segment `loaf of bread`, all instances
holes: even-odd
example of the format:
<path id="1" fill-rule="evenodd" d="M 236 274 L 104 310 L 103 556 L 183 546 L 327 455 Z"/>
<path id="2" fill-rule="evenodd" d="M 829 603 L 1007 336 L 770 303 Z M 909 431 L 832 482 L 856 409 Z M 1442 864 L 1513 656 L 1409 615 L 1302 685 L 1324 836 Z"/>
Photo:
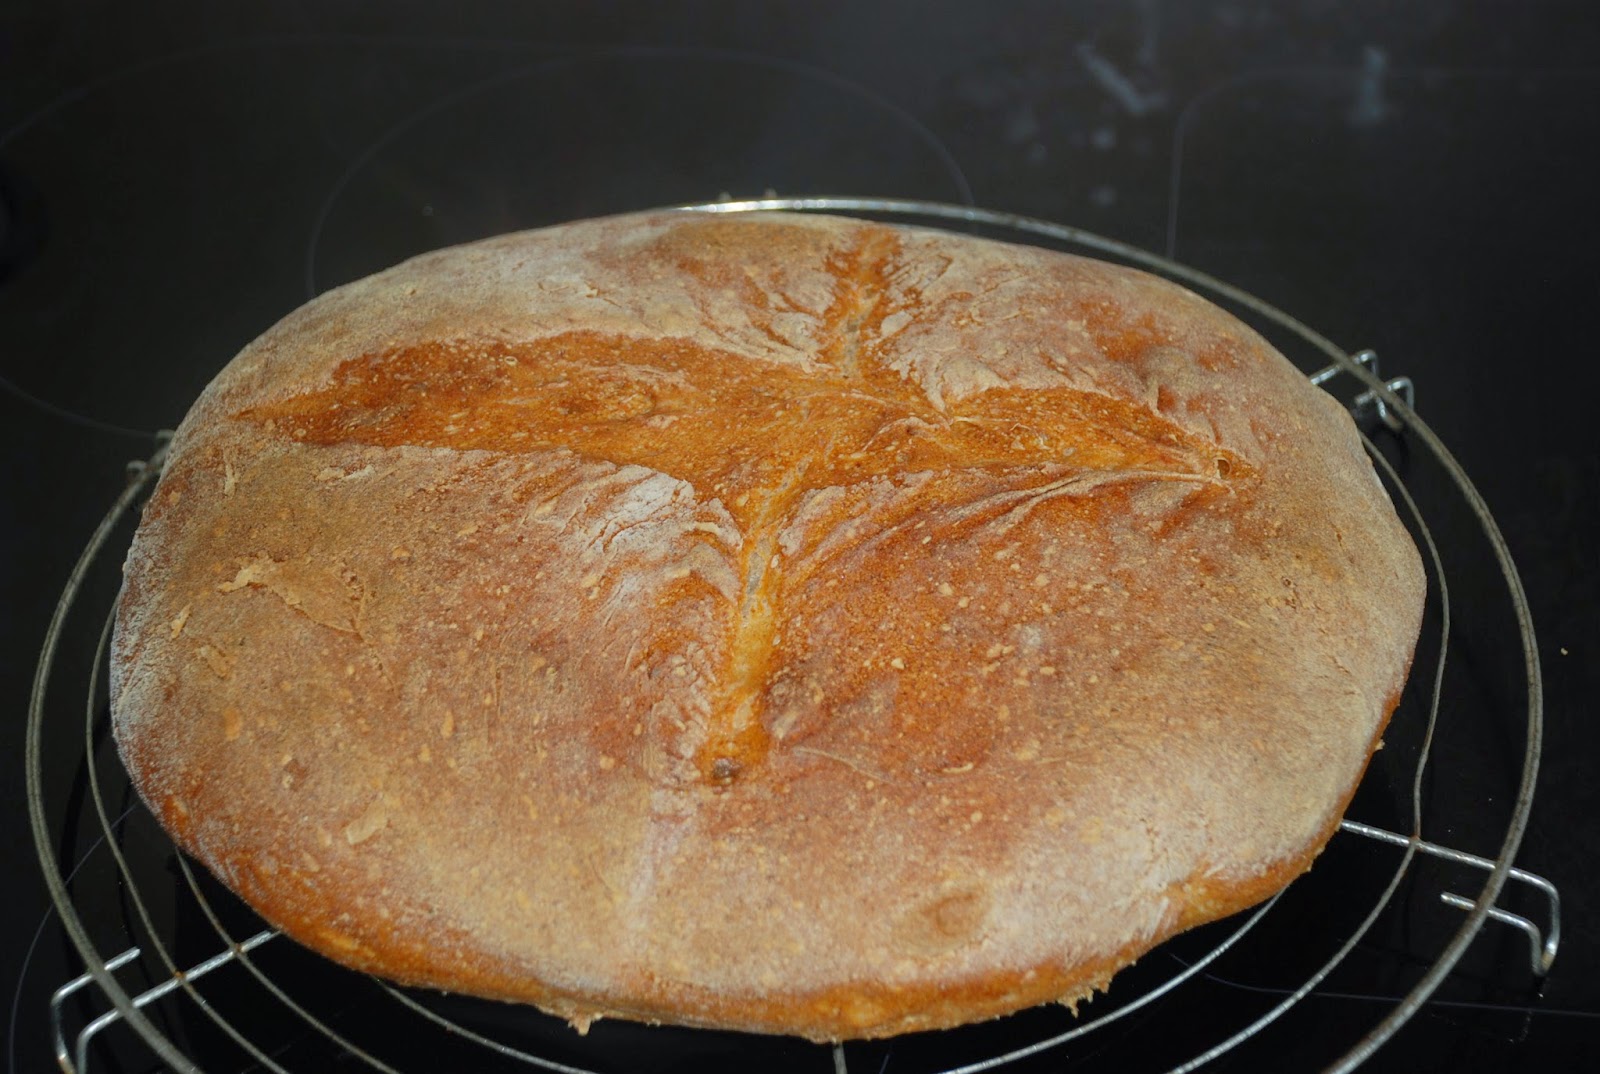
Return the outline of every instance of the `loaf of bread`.
<path id="1" fill-rule="evenodd" d="M 1259 902 L 1305 870 L 1336 827 L 1403 686 L 1425 601 L 1422 565 L 1342 409 L 1243 324 L 1182 288 L 1121 266 L 951 234 L 818 216 L 657 213 L 581 222 L 435 252 L 319 297 L 254 341 L 213 382 L 183 422 L 128 557 L 111 658 L 115 738 L 139 791 L 178 843 L 279 928 L 336 961 L 401 982 L 534 1004 L 583 1026 L 601 1015 L 841 1040 L 954 1025 L 1049 1001 L 1076 1002 L 1168 935 Z"/>

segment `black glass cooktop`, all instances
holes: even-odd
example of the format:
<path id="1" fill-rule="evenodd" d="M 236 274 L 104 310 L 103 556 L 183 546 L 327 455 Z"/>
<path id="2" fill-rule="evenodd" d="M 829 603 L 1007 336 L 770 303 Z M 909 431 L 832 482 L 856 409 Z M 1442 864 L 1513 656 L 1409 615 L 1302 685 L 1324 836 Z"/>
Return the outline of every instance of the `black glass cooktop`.
<path id="1" fill-rule="evenodd" d="M 1591 148 L 1600 132 L 1600 23 L 1584 4 L 1149 3 L 645 5 L 277 5 L 267 12 L 177 1 L 156 11 L 95 2 L 0 11 L 0 398 L 11 487 L 1 514 L 7 711 L 0 809 L 12 910 L 0 943 L 0 985 L 13 986 L 6 1059 L 18 1072 L 51 1067 L 49 993 L 83 969 L 50 906 L 27 825 L 22 752 L 28 686 L 51 611 L 82 546 L 125 482 L 125 462 L 147 456 L 207 381 L 245 342 L 309 296 L 433 247 L 584 216 L 725 197 L 837 193 L 978 205 L 1074 225 L 1167 255 L 1242 287 L 1416 383 L 1416 407 L 1470 475 L 1504 533 L 1529 594 L 1545 696 L 1542 769 L 1518 863 L 1560 889 L 1563 947 L 1546 982 L 1530 972 L 1527 936 L 1491 920 L 1437 993 L 1368 1066 L 1380 1070 L 1588 1070 L 1600 1055 L 1596 862 L 1600 807 L 1589 779 L 1597 740 L 1589 725 L 1600 645 L 1600 450 L 1588 386 L 1600 276 Z M 1427 839 L 1494 859 L 1514 818 L 1528 732 L 1528 681 L 1512 599 L 1471 508 L 1418 437 L 1369 422 L 1375 445 L 1410 491 L 1439 546 L 1452 604 L 1438 731 L 1421 799 Z M 1359 925 L 1399 860 L 1394 850 L 1348 832 L 1245 938 L 1168 997 L 1012 1069 L 1164 1070 L 1204 1052 L 1285 1001 Z M 180 965 L 193 966 L 221 948 L 160 832 L 128 795 L 101 723 L 84 739 L 85 700 L 124 525 L 68 624 L 45 712 L 43 783 L 49 842 L 71 878 L 78 913 L 108 955 L 144 927 L 94 819 L 89 770 L 103 783 L 115 834 Z M 1482 886 L 1470 865 L 1420 861 L 1352 953 L 1285 1014 L 1208 1069 L 1317 1070 L 1355 1045 L 1425 973 L 1463 918 L 1438 895 Z M 832 1053 L 801 1044 L 603 1024 L 589 1042 L 525 1012 L 434 997 L 412 999 L 465 1028 L 554 1061 L 603 1069 L 834 1069 Z M 272 940 L 259 963 L 315 1016 L 401 1070 L 522 1069 L 504 1054 L 479 1051 L 468 1066 L 425 1018 L 375 987 Z M 284 1021 L 236 964 L 207 977 L 205 993 L 249 1035 L 255 1055 L 179 1001 L 152 1006 L 160 1032 L 207 1070 L 366 1069 L 298 1020 Z M 1070 1029 L 1067 1014 L 1047 1009 L 973 1031 L 847 1049 L 848 1070 L 925 1071 L 976 1061 Z M 1404 832 L 1443 618 L 1435 601 L 1414 690 L 1351 816 Z M 1155 951 L 1097 1003 L 1110 1010 L 1180 974 L 1242 925 L 1241 918 Z M 163 1069 L 126 1025 L 109 1027 L 89 1055 L 96 1072 Z M 1550 909 L 1538 890 L 1513 881 L 1499 903 L 1549 931 Z M 91 987 L 63 1006 L 72 1033 L 109 1006 Z M 200 887 L 242 937 L 259 926 L 202 877 Z M 1324 363 L 1312 348 L 1273 328 L 1273 339 L 1309 371 Z"/>

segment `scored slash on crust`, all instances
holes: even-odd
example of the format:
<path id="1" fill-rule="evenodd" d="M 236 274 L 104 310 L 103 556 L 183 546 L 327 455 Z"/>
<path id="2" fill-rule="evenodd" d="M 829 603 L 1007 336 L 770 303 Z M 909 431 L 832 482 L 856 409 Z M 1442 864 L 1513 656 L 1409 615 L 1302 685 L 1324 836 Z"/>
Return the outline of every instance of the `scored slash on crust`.
<path id="1" fill-rule="evenodd" d="M 899 332 L 925 309 L 921 287 L 898 268 L 899 242 L 888 229 L 863 228 L 863 237 L 829 257 L 826 268 L 835 280 L 831 303 L 821 312 L 731 269 L 687 256 L 681 266 L 711 285 L 740 288 L 752 310 L 815 317 L 815 361 L 810 369 L 761 368 L 687 340 L 643 340 L 575 330 L 521 345 L 465 339 L 382 352 L 342 362 L 328 387 L 246 410 L 238 417 L 287 430 L 303 444 L 422 445 L 514 453 L 566 450 L 585 458 L 637 465 L 690 483 L 698 496 L 723 505 L 740 530 L 736 548 L 710 544 L 738 579 L 729 655 L 695 761 L 703 780 L 724 786 L 761 761 L 774 737 L 762 719 L 771 652 L 783 618 L 782 594 L 827 563 L 829 537 L 798 536 L 844 489 L 916 476 L 925 483 L 893 508 L 903 518 L 938 502 L 953 530 L 986 523 L 1013 525 L 1051 498 L 1088 496 L 1111 484 L 1177 480 L 1203 489 L 1249 478 L 1250 464 L 1149 409 L 1072 386 L 1016 391 L 969 357 L 950 358 L 920 383 L 883 359 Z M 758 316 L 755 322 L 778 343 L 791 343 Z"/>

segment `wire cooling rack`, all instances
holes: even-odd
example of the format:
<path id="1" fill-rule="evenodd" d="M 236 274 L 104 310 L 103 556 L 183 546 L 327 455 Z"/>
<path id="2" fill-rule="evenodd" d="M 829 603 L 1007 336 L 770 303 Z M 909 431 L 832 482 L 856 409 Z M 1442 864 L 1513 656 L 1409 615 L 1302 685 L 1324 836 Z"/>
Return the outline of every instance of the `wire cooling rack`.
<path id="1" fill-rule="evenodd" d="M 1294 343 L 1314 385 L 1356 382 L 1349 406 L 1363 424 L 1406 454 L 1420 447 L 1435 467 L 1430 500 L 1446 494 L 1480 528 L 1516 624 L 1525 692 L 1522 712 L 1496 714 L 1524 743 L 1516 795 L 1493 855 L 1472 854 L 1424 838 L 1424 781 L 1440 715 L 1451 629 L 1450 580 L 1424 510 L 1381 446 L 1363 433 L 1366 448 L 1428 556 L 1430 612 L 1411 680 L 1386 740 L 1405 762 L 1387 770 L 1389 827 L 1346 818 L 1326 857 L 1335 860 L 1253 911 L 1179 937 L 1125 972 L 1078 1017 L 1047 1008 L 984 1026 L 921 1036 L 923 1045 L 875 1042 L 830 1047 L 777 1038 L 610 1024 L 587 1039 L 533 1011 L 401 988 L 332 965 L 285 941 L 177 852 L 135 797 L 110 743 L 103 677 L 114 601 L 108 596 L 83 687 L 79 728 L 52 687 L 69 620 L 90 615 L 86 594 L 106 587 L 121 554 L 105 555 L 159 475 L 167 448 L 129 464 L 129 480 L 76 563 L 49 627 L 31 696 L 25 755 L 32 830 L 52 900 L 86 971 L 55 990 L 48 1013 L 60 1069 L 85 1074 L 105 1060 L 107 1031 L 131 1032 L 172 1070 L 316 1071 L 332 1067 L 380 1071 L 541 1069 L 568 1074 L 604 1070 L 767 1066 L 771 1070 L 977 1073 L 1046 1056 L 1065 1063 L 1093 1034 L 1095 1054 L 1127 1047 L 1129 1025 L 1159 1025 L 1228 959 L 1290 914 L 1282 904 L 1319 885 L 1353 886 L 1331 940 L 1297 945 L 1293 984 L 1258 991 L 1269 998 L 1208 1021 L 1193 1049 L 1143 1069 L 1192 1071 L 1253 1041 L 1318 990 L 1363 947 L 1424 860 L 1443 870 L 1436 901 L 1466 915 L 1368 1029 L 1329 1054 L 1325 1069 L 1346 1072 L 1361 1064 L 1430 999 L 1489 920 L 1526 934 L 1530 974 L 1543 977 L 1560 945 L 1558 892 L 1548 880 L 1512 866 L 1529 813 L 1542 735 L 1542 695 L 1534 635 L 1524 593 L 1499 529 L 1466 474 L 1415 411 L 1415 387 L 1407 377 L 1382 378 L 1374 351 L 1348 353 L 1295 319 L 1238 289 L 1151 253 L 1067 226 L 984 209 L 900 199 L 817 197 L 727 201 L 679 207 L 695 212 L 828 211 L 963 228 L 1017 241 L 1090 251 L 1145 268 L 1194 288 Z M 1524 886 L 1543 903 L 1544 925 L 1497 905 L 1508 880 Z M 1386 801 L 1375 763 L 1355 801 Z"/>

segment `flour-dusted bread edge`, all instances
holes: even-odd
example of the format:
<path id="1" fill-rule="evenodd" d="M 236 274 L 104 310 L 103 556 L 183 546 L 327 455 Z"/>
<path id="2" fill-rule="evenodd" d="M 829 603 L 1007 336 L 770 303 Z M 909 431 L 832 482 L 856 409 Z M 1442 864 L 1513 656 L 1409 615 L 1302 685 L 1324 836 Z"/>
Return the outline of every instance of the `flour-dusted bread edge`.
<path id="1" fill-rule="evenodd" d="M 130 554 L 111 659 L 114 731 L 137 786 L 179 842 L 277 925 L 333 958 L 404 981 L 537 1004 L 579 1021 L 604 1014 L 838 1039 L 949 1025 L 1086 992 L 1168 934 L 1255 903 L 1303 871 L 1334 829 L 1403 684 L 1423 607 L 1423 570 L 1343 411 L 1243 325 L 1184 290 L 1128 268 L 969 238 L 823 217 L 646 214 L 545 229 L 430 254 L 318 298 L 255 341 L 216 379 L 184 422 Z"/>

